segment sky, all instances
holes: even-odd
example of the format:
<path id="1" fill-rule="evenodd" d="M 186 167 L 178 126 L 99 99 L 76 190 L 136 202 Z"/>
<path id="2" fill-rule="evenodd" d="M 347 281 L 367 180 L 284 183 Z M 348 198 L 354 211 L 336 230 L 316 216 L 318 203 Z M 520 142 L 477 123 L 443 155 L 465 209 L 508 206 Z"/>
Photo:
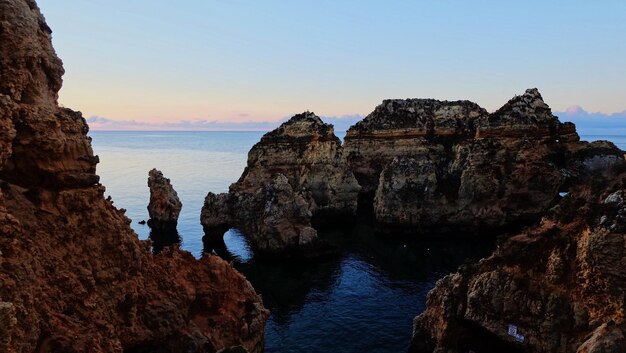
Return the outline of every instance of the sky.
<path id="1" fill-rule="evenodd" d="M 538 87 L 547 103 L 557 112 L 566 112 L 576 107 L 592 116 L 626 117 L 626 11 L 626 1 L 489 1 L 485 0 L 393 1 L 346 0 L 342 1 L 301 1 L 181 0 L 177 1 L 133 0 L 38 0 L 39 5 L 53 31 L 53 43 L 66 69 L 59 103 L 83 112 L 92 126 L 106 129 L 160 127 L 166 129 L 205 129 L 209 126 L 252 126 L 279 121 L 307 109 L 332 120 L 366 115 L 385 98 L 434 98 L 444 100 L 469 99 L 492 111 L 527 88 Z"/>

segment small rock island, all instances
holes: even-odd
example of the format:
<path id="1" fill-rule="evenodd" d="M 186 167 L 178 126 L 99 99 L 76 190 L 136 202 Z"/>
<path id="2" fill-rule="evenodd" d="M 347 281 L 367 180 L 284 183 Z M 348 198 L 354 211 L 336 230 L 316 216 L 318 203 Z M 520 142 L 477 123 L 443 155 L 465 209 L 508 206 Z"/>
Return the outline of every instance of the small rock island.
<path id="1" fill-rule="evenodd" d="M 182 208 L 182 204 L 169 179 L 164 177 L 162 172 L 156 169 L 149 170 L 148 185 L 150 192 L 150 201 L 147 207 L 149 214 L 149 219 L 148 224 L 153 230 L 166 231 L 175 231 L 179 216 Z"/>

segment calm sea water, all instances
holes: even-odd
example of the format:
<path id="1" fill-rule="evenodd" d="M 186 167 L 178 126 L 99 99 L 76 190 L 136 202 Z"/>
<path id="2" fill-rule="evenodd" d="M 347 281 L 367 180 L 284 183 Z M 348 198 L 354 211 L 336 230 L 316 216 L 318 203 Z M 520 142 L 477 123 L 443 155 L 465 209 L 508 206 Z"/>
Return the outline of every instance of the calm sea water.
<path id="1" fill-rule="evenodd" d="M 266 331 L 266 352 L 405 352 L 411 335 L 412 319 L 424 309 L 426 295 L 438 279 L 451 272 L 468 259 L 476 260 L 489 254 L 493 246 L 489 243 L 469 241 L 460 242 L 410 241 L 399 237 L 376 235 L 364 225 L 336 231 L 324 235 L 342 251 L 337 256 L 323 261 L 307 264 L 285 264 L 266 262 L 255 259 L 244 236 L 234 229 L 225 234 L 226 248 L 219 255 L 234 261 L 236 267 L 243 272 L 263 298 L 265 305 L 271 312 Z M 182 247 L 198 257 L 203 253 L 202 228 L 198 220 L 206 192 L 226 192 L 230 184 L 238 179 L 245 166 L 249 149 L 261 138 L 263 132 L 91 132 L 94 150 L 100 157 L 98 173 L 117 207 L 125 209 L 139 238 L 146 239 L 150 236 L 150 228 L 137 222 L 148 219 L 147 208 L 149 193 L 147 185 L 148 170 L 157 168 L 170 178 L 183 204 L 178 226 Z M 609 139 L 626 150 L 626 136 L 583 136 L 587 139 Z"/>

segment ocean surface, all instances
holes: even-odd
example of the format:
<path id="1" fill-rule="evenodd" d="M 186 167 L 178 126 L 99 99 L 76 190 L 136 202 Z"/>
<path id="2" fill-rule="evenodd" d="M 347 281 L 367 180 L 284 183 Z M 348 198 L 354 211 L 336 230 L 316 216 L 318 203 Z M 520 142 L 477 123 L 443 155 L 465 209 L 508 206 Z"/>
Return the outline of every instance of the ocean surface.
<path id="1" fill-rule="evenodd" d="M 266 352 L 402 352 L 406 350 L 411 336 L 413 318 L 424 310 L 426 295 L 438 279 L 453 271 L 466 260 L 476 260 L 488 255 L 494 247 L 490 242 L 466 241 L 415 241 L 389 235 L 374 234 L 365 224 L 325 232 L 324 236 L 341 250 L 337 256 L 313 263 L 285 264 L 255 259 L 244 236 L 233 228 L 224 235 L 226 247 L 219 255 L 234 262 L 236 268 L 243 272 L 263 298 L 265 306 L 272 311 L 266 329 Z M 150 228 L 138 222 L 148 220 L 147 205 L 150 197 L 147 183 L 148 171 L 153 168 L 161 170 L 171 181 L 183 204 L 178 226 L 182 248 L 200 257 L 204 250 L 202 239 L 204 234 L 199 221 L 200 213 L 207 192 L 226 192 L 230 184 L 237 180 L 245 167 L 249 149 L 259 140 L 264 132 L 114 132 L 92 131 L 94 153 L 101 157 L 97 171 L 116 207 L 124 209 L 140 239 L 150 238 Z M 626 136 L 581 136 L 587 140 L 608 139 L 626 150 Z M 155 238 L 155 248 L 160 240 Z"/>

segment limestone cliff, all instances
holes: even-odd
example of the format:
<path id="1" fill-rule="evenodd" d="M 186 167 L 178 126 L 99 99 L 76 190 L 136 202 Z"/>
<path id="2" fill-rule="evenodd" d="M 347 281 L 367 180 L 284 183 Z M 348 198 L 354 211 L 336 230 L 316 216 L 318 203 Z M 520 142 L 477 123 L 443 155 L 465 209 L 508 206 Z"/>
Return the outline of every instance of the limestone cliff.
<path id="1" fill-rule="evenodd" d="M 340 140 L 335 136 L 332 126 L 324 123 L 314 113 L 307 112 L 295 116 L 275 130 L 265 134 L 249 153 L 247 166 L 239 180 L 230 187 L 229 193 L 217 195 L 208 193 L 200 219 L 208 234 L 219 237 L 230 226 L 240 228 L 251 240 L 254 247 L 261 252 L 275 253 L 314 247 L 317 236 L 316 230 L 312 227 L 315 217 L 320 220 L 336 217 L 356 215 L 357 199 L 360 188 L 353 175 L 346 167 Z"/>
<path id="2" fill-rule="evenodd" d="M 406 227 L 430 233 L 451 230 L 478 232 L 487 228 L 494 229 L 535 221 L 557 201 L 559 192 L 566 191 L 570 185 L 597 170 L 624 163 L 621 151 L 609 142 L 581 143 L 572 123 L 559 123 L 536 89 L 530 89 L 520 96 L 515 97 L 499 110 L 490 114 L 475 104 L 467 101 L 443 102 L 430 99 L 386 100 L 362 121 L 351 127 L 347 134 L 344 150 L 349 166 L 359 181 L 366 195 L 365 200 L 372 203 L 376 221 L 384 227 Z"/>
<path id="3" fill-rule="evenodd" d="M 104 191 L 94 170 L 99 159 L 92 152 L 87 126 L 80 113 L 58 106 L 56 97 L 62 82 L 63 68 L 51 45 L 51 31 L 33 0 L 2 0 L 0 4 L 0 350 L 4 352 L 129 352 L 152 351 L 214 352 L 222 348 L 241 345 L 252 352 L 262 352 L 264 325 L 267 313 L 250 284 L 228 264 L 217 257 L 207 256 L 199 261 L 184 251 L 168 250 L 157 256 L 151 254 L 149 243 L 139 241 L 129 226 L 130 221 L 103 196 Z"/>
<path id="4" fill-rule="evenodd" d="M 221 235 L 229 226 L 240 228 L 249 236 L 258 250 L 278 252 L 301 245 L 316 237 L 311 227 L 331 220 L 332 216 L 354 214 L 357 210 L 372 211 L 375 223 L 385 230 L 403 229 L 413 233 L 489 234 L 538 221 L 542 214 L 559 200 L 559 193 L 595 172 L 626 163 L 620 150 L 609 142 L 581 142 L 573 124 L 559 122 L 536 89 L 529 89 L 492 114 L 470 101 L 440 101 L 429 99 L 386 100 L 364 119 L 348 130 L 343 148 L 330 127 L 312 113 L 299 114 L 265 136 L 250 150 L 247 167 L 238 182 L 232 185 L 228 194 L 207 196 L 201 218 L 207 234 Z M 280 210 L 288 205 L 279 201 L 267 186 L 279 174 L 286 177 L 294 195 L 286 199 L 300 210 Z"/>
<path id="5" fill-rule="evenodd" d="M 347 170 L 342 153 L 341 141 L 335 136 L 332 125 L 326 124 L 317 116 L 309 111 L 295 116 L 275 130 L 264 135 L 259 143 L 254 146 L 249 153 L 247 166 L 238 182 L 232 185 L 231 190 L 241 192 L 256 188 L 277 174 L 281 174 L 287 177 L 295 192 L 300 193 L 307 198 L 314 213 L 355 215 L 357 206 L 357 195 L 360 188 L 351 172 Z"/>
<path id="6" fill-rule="evenodd" d="M 625 307 L 626 277 L 624 270 L 626 239 L 626 174 L 597 174 L 581 185 L 574 188 L 539 224 L 502 243 L 492 256 L 475 264 L 462 267 L 459 272 L 441 279 L 429 294 L 426 312 L 416 318 L 411 352 L 463 352 L 472 351 L 614 353 L 626 351 L 624 312 Z"/>

